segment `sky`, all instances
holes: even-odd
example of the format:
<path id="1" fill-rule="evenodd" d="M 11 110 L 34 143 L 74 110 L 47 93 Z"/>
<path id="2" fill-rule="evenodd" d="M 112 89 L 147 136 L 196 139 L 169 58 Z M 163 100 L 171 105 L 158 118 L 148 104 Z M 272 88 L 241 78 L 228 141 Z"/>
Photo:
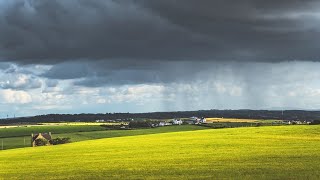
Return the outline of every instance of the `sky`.
<path id="1" fill-rule="evenodd" d="M 223 0 L 94 0 L 0 0 L 0 117 L 25 116 L 54 113 L 88 113 L 172 111 L 210 109 L 303 109 L 316 110 L 320 109 L 320 2 L 316 0 L 245 0 L 239 1 Z"/>

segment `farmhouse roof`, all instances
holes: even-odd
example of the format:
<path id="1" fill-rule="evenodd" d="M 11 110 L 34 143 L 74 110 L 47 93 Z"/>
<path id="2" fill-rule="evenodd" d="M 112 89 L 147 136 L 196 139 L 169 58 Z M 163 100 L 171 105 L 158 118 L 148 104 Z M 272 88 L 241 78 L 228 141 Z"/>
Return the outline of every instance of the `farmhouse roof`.
<path id="1" fill-rule="evenodd" d="M 38 133 L 40 134 L 35 134 L 33 137 L 33 140 L 37 139 L 39 135 L 40 135 L 44 138 L 48 140 L 51 140 L 51 135 L 47 133 Z"/>

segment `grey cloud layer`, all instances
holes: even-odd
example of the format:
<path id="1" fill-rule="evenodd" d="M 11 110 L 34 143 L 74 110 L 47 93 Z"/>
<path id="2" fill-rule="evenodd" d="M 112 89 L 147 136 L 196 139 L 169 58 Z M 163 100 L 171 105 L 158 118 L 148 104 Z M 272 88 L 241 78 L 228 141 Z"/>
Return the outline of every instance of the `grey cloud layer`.
<path id="1" fill-rule="evenodd" d="M 216 70 L 215 65 L 208 62 L 199 62 L 195 64 L 194 62 L 162 62 L 156 61 L 151 64 L 136 63 L 132 64 L 121 65 L 121 62 L 115 63 L 102 61 L 98 61 L 95 63 L 91 63 L 78 61 L 76 62 L 70 62 L 57 64 L 40 76 L 51 79 L 58 79 L 65 80 L 76 79 L 73 84 L 82 86 L 97 87 L 107 85 L 139 84 L 148 83 L 166 83 L 183 82 L 196 80 L 198 74 L 202 72 L 210 70 Z"/>
<path id="2" fill-rule="evenodd" d="M 320 3 L 316 0 L 244 0 L 240 1 L 224 0 L 127 0 L 120 1 L 108 0 L 0 0 L 0 61 L 10 62 L 6 64 L 0 64 L 0 68 L 7 74 L 27 74 L 34 84 L 27 87 L 28 80 L 24 80 L 25 84 L 19 84 L 7 83 L 5 76 L 0 88 L 7 89 L 39 88 L 40 84 L 35 77 L 48 79 L 42 83 L 49 87 L 54 87 L 58 85 L 58 80 L 72 80 L 74 85 L 93 87 L 99 87 L 109 85 L 164 83 L 178 83 L 213 79 L 222 74 L 233 73 L 240 77 L 248 84 L 248 89 L 253 84 L 259 84 L 262 79 L 271 79 L 264 84 L 273 84 L 274 80 L 267 77 L 248 75 L 247 61 L 253 61 L 252 69 L 259 69 L 269 63 L 297 60 L 302 61 L 319 61 L 320 19 Z M 24 67 L 36 64 L 44 64 L 51 68 L 39 70 L 38 74 L 33 74 L 33 69 L 22 72 L 10 67 L 12 62 Z M 12 75 L 10 82 L 15 82 L 18 77 Z M 226 61 L 227 66 L 223 65 Z"/>
<path id="3" fill-rule="evenodd" d="M 0 58 L 4 61 L 12 61 L 24 64 L 52 64 L 81 59 L 88 62 L 104 61 L 115 62 L 118 58 L 128 62 L 136 61 L 148 63 L 154 60 L 194 60 L 219 61 L 224 60 L 247 61 L 261 61 L 270 62 L 288 60 L 319 60 L 318 42 L 320 25 L 319 24 L 320 16 L 318 12 L 320 8 L 319 2 L 315 0 L 283 0 L 277 1 L 247 0 L 242 1 L 220 0 L 205 0 L 201 1 L 193 0 L 128 0 L 124 1 L 96 0 L 87 1 L 83 0 L 13 0 L 2 4 L 0 22 Z"/>

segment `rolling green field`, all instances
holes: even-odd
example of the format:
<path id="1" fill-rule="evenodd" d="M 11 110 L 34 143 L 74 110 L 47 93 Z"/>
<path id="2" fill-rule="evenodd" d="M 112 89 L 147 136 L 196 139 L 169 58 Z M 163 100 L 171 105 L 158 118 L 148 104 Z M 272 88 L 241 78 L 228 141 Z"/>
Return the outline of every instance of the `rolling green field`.
<path id="1" fill-rule="evenodd" d="M 72 142 L 76 142 L 80 141 L 96 139 L 116 137 L 140 135 L 161 133 L 170 132 L 186 131 L 197 130 L 208 129 L 208 127 L 204 127 L 191 125 L 184 125 L 182 126 L 171 126 L 163 127 L 148 129 L 124 130 L 105 130 L 105 128 L 98 126 L 48 126 L 26 127 L 10 128 L 4 129 L 0 129 L 0 144 L 3 140 L 3 149 L 9 149 L 26 147 L 30 146 L 31 133 L 46 132 L 52 132 L 53 138 L 62 137 L 70 137 Z M 23 135 L 18 137 L 14 137 L 17 135 Z M 82 132 L 86 130 L 88 132 Z"/>
<path id="2" fill-rule="evenodd" d="M 5 128 L 1 128 L 0 131 L 0 138 L 5 137 L 14 137 L 25 136 L 29 136 L 32 134 L 30 133 L 47 132 L 51 132 L 55 134 L 67 133 L 80 132 L 96 131 L 100 131 L 105 130 L 105 128 L 98 125 L 88 125 L 84 126 L 76 125 L 66 125 L 62 126 L 39 126 L 23 127 Z"/>
<path id="3" fill-rule="evenodd" d="M 215 129 L 143 135 L 120 137 L 85 141 L 63 145 L 7 150 L 0 152 L 0 179 L 8 179 L 12 178 L 25 179 L 106 179 L 110 178 L 117 179 L 219 179 L 227 178 L 238 179 L 320 179 L 320 126 L 309 126 L 284 126 L 262 127 L 243 128 Z"/>

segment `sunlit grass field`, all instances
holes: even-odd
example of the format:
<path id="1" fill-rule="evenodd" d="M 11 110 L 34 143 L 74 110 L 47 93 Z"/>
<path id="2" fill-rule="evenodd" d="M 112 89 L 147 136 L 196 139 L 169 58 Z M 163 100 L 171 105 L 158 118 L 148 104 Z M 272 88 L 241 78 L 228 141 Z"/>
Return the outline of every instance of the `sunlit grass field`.
<path id="1" fill-rule="evenodd" d="M 8 179 L 12 178 L 25 179 L 111 179 L 216 179 L 229 178 L 234 179 L 320 179 L 319 165 L 320 161 L 320 126 L 312 126 L 285 126 L 215 129 L 195 131 L 177 132 L 121 137 L 85 141 L 63 145 L 7 150 L 0 152 L 0 179 Z"/>

